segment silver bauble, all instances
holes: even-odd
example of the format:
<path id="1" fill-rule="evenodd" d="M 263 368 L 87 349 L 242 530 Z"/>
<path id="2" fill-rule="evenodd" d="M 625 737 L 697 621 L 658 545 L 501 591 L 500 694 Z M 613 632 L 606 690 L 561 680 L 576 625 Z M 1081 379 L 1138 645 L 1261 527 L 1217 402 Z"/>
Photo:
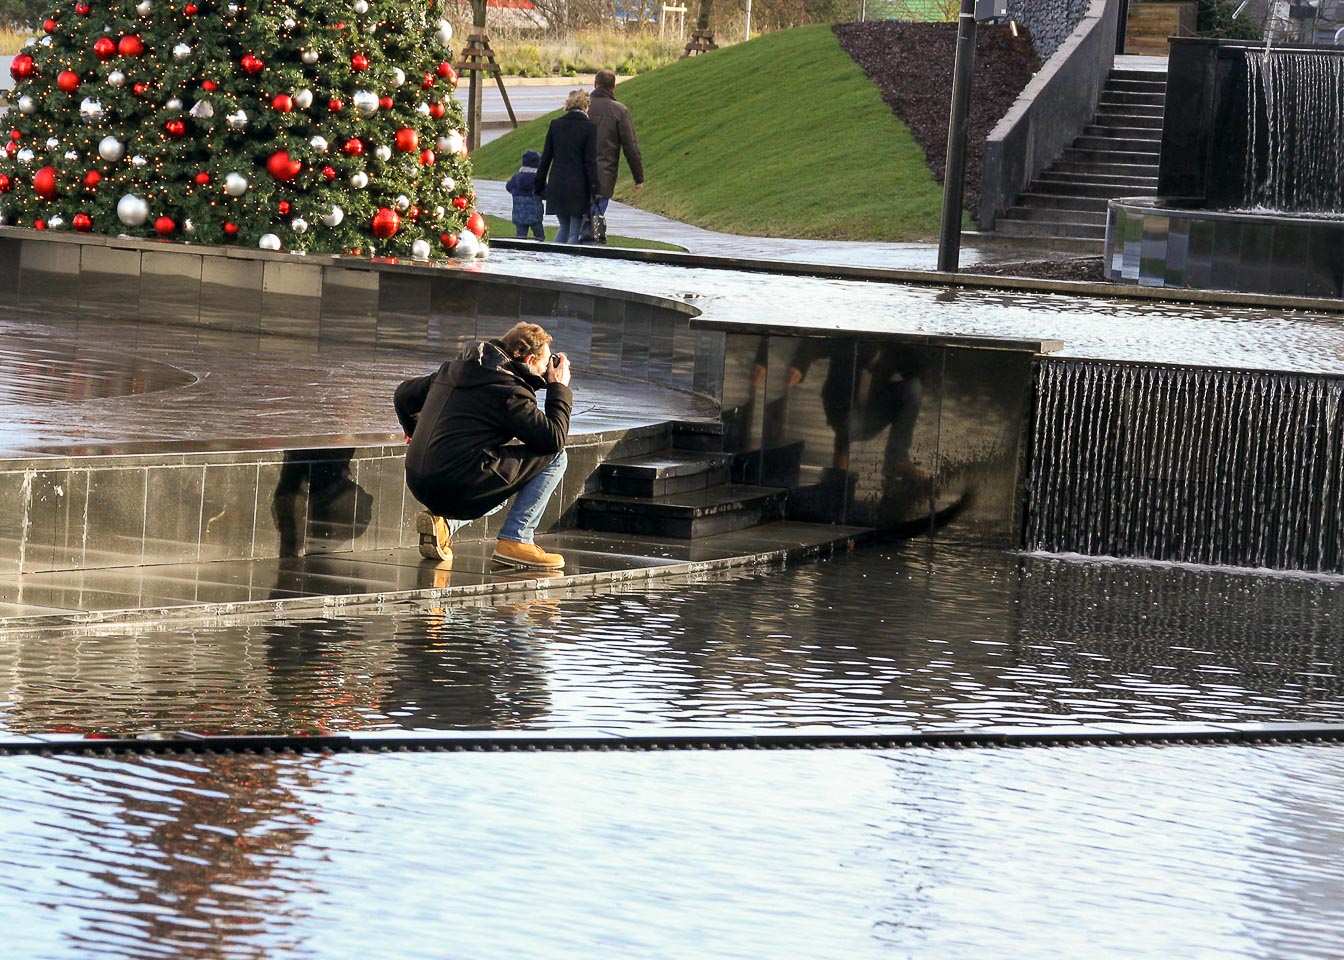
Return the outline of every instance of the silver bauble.
<path id="1" fill-rule="evenodd" d="M 182 110 L 184 105 L 182 99 L 175 97 L 169 99 L 165 104 L 165 108 L 172 111 L 178 111 Z"/>
<path id="2" fill-rule="evenodd" d="M 370 23 L 366 28 L 365 32 L 370 35 L 372 35 L 376 33 L 378 29 L 378 23 Z"/>
<path id="3" fill-rule="evenodd" d="M 392 155 L 392 152 L 390 147 L 386 145 L 379 145 L 374 152 L 378 160 L 382 162 L 386 162 L 390 160 Z"/>
<path id="4" fill-rule="evenodd" d="M 235 16 L 239 13 L 240 9 L 239 5 L 234 3 L 227 4 L 227 11 L 231 16 Z"/>
<path id="5" fill-rule="evenodd" d="M 325 153 L 329 148 L 328 141 L 323 137 L 319 135 L 314 135 L 309 142 L 311 148 L 318 153 Z"/>
<path id="6" fill-rule="evenodd" d="M 422 102 L 416 106 L 417 112 L 426 117 L 430 116 L 430 109 L 429 104 L 425 102 Z"/>
<path id="7" fill-rule="evenodd" d="M 471 258 L 476 256 L 479 246 L 479 242 L 475 235 L 468 230 L 464 229 L 457 234 L 458 240 L 458 244 L 453 248 L 452 252 L 458 256 L 464 258 Z"/>
<path id="8" fill-rule="evenodd" d="M 114 136 L 107 136 L 100 141 L 98 147 L 98 154 L 104 161 L 113 162 L 120 160 L 124 156 L 125 148 L 123 144 Z"/>
<path id="9" fill-rule="evenodd" d="M 148 163 L 147 158 L 142 155 L 134 155 L 131 159 L 132 166 L 139 168 L 144 168 Z"/>
<path id="10" fill-rule="evenodd" d="M 374 93 L 366 90 L 357 90 L 352 97 L 352 104 L 358 112 L 366 116 L 374 114 L 377 110 L 379 105 L 378 98 Z"/>
<path id="11" fill-rule="evenodd" d="M 226 121 L 230 129 L 235 130 L 241 130 L 245 128 L 249 119 L 243 110 L 240 109 L 234 113 L 227 116 Z"/>
<path id="12" fill-rule="evenodd" d="M 292 18 L 286 18 L 281 22 L 285 30 L 293 30 L 296 25 L 296 21 Z"/>
<path id="13" fill-rule="evenodd" d="M 408 209 L 410 205 L 410 201 L 408 197 L 404 195 L 398 195 L 395 199 L 394 204 L 399 211 L 404 211 Z"/>
<path id="14" fill-rule="evenodd" d="M 349 183 L 356 189 L 364 189 L 368 184 L 369 180 L 367 175 L 362 170 L 351 175 Z"/>
<path id="15" fill-rule="evenodd" d="M 174 59 L 180 62 L 185 61 L 191 57 L 192 53 L 192 47 L 184 43 L 178 43 L 172 47 L 171 53 Z"/>
<path id="16" fill-rule="evenodd" d="M 455 179 L 451 177 L 445 177 L 441 179 L 441 184 L 444 189 L 451 191 L 455 189 L 456 183 Z"/>
<path id="17" fill-rule="evenodd" d="M 490 251 L 490 246 L 484 242 L 479 242 L 476 254 L 476 258 L 483 260 L 488 258 Z"/>
<path id="18" fill-rule="evenodd" d="M 404 84 L 406 79 L 406 75 L 402 69 L 398 67 L 393 67 L 393 85 L 398 87 Z"/>
<path id="19" fill-rule="evenodd" d="M 90 98 L 85 98 L 81 103 L 79 109 L 81 118 L 86 122 L 92 123 L 101 120 L 104 114 L 104 109 L 100 101 Z M 22 110 L 22 103 L 20 107 L 21 112 L 32 112 Z"/>
<path id="20" fill-rule="evenodd" d="M 37 106 L 36 101 L 30 96 L 25 95 L 20 97 L 16 103 L 21 114 L 30 115 L 36 112 Z"/>
<path id="21" fill-rule="evenodd" d="M 192 236 L 195 234 L 196 230 L 194 223 L 189 217 L 182 222 L 182 230 L 185 235 Z"/>
<path id="22" fill-rule="evenodd" d="M 119 88 L 124 86 L 126 78 L 124 73 L 118 70 L 114 70 L 108 74 L 107 81 L 111 86 Z"/>
<path id="23" fill-rule="evenodd" d="M 278 236 L 268 232 L 260 237 L 258 243 L 259 248 L 264 250 L 277 251 L 281 249 L 281 242 Z"/>
<path id="24" fill-rule="evenodd" d="M 441 45 L 446 47 L 450 45 L 452 40 L 453 32 L 451 24 L 446 19 L 440 19 L 437 23 L 435 35 Z"/>
<path id="25" fill-rule="evenodd" d="M 57 150 L 60 146 L 60 140 L 54 137 L 50 137 L 45 141 L 45 145 L 48 150 Z"/>
<path id="26" fill-rule="evenodd" d="M 291 222 L 291 228 L 295 234 L 304 234 L 308 228 L 308 224 L 306 220 L 300 217 L 295 217 Z"/>
<path id="27" fill-rule="evenodd" d="M 369 11 L 369 5 L 366 0 L 356 0 L 353 6 L 354 13 L 362 15 Z"/>
<path id="28" fill-rule="evenodd" d="M 140 0 L 135 9 L 140 16 L 148 16 L 152 10 L 153 6 L 152 0 Z"/>
<path id="29" fill-rule="evenodd" d="M 65 224 L 64 218 L 59 215 L 53 215 L 48 219 L 47 224 L 48 228 L 54 230 L 61 229 Z"/>
<path id="30" fill-rule="evenodd" d="M 117 216 L 126 226 L 142 226 L 148 218 L 148 205 L 144 200 L 132 194 L 126 194 L 117 203 Z"/>
<path id="31" fill-rule="evenodd" d="M 78 152 L 74 150 L 69 150 L 64 153 L 64 159 L 71 161 L 77 160 L 79 156 Z"/>
<path id="32" fill-rule="evenodd" d="M 31 164 L 35 155 L 33 150 L 25 148 L 19 150 L 16 155 L 18 162 L 26 166 Z"/>
<path id="33" fill-rule="evenodd" d="M 53 38 L 49 35 L 45 35 L 39 40 L 39 45 L 46 47 L 51 47 L 53 43 Z"/>
<path id="34" fill-rule="evenodd" d="M 430 256 L 430 245 L 425 239 L 416 239 L 412 245 L 412 257 L 417 260 L 428 260 Z"/>
<path id="35" fill-rule="evenodd" d="M 246 193 L 249 187 L 249 183 L 246 177 L 237 172 L 229 172 L 225 178 L 225 192 L 230 196 L 239 197 Z"/>
<path id="36" fill-rule="evenodd" d="M 313 94 L 311 90 L 304 88 L 296 92 L 293 97 L 293 102 L 295 107 L 300 110 L 307 110 L 313 104 Z"/>
<path id="37" fill-rule="evenodd" d="M 324 225 L 328 227 L 336 227 L 344 220 L 344 213 L 340 207 L 333 205 L 330 212 L 322 216 L 321 220 Z"/>
<path id="38" fill-rule="evenodd" d="M 208 119 L 214 116 L 214 111 L 212 102 L 207 100 L 198 100 L 188 113 L 193 117 L 200 119 Z"/>
<path id="39" fill-rule="evenodd" d="M 317 50 L 313 49 L 306 49 L 301 52 L 301 58 L 304 64 L 309 65 L 315 64 L 319 58 L 319 54 Z"/>
<path id="40" fill-rule="evenodd" d="M 435 145 L 437 150 L 442 153 L 452 152 L 449 150 L 450 142 L 446 136 L 441 136 L 436 138 Z"/>
<path id="41" fill-rule="evenodd" d="M 440 205 L 436 205 L 434 209 L 434 214 L 436 218 L 440 218 L 444 217 L 446 212 L 444 207 Z"/>

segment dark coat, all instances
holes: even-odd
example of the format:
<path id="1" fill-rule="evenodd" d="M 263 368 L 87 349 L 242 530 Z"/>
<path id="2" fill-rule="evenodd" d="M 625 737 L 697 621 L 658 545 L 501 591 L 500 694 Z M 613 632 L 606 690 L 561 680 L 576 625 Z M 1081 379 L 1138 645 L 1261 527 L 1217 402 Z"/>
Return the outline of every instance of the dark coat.
<path id="1" fill-rule="evenodd" d="M 615 99 L 612 92 L 597 86 L 592 92 L 588 115 L 597 128 L 597 164 L 601 196 L 609 198 L 613 196 L 618 175 L 620 154 L 624 153 L 632 178 L 637 185 L 644 182 L 642 160 L 629 110 L 626 106 Z"/>
<path id="2" fill-rule="evenodd" d="M 442 365 L 436 373 L 402 382 L 395 391 L 394 403 L 398 419 L 411 440 L 406 457 L 406 480 L 411 493 L 434 514 L 456 519 L 476 519 L 504 501 L 545 468 L 565 448 L 573 396 L 568 386 L 538 378 L 519 360 L 509 359 L 498 339 L 471 344 L 457 360 Z M 537 406 L 536 390 L 546 388 L 545 412 Z"/>
<path id="3" fill-rule="evenodd" d="M 596 165 L 596 127 L 581 110 L 571 110 L 550 123 L 536 177 L 536 192 L 545 198 L 547 214 L 563 217 L 580 216 L 589 212 L 593 199 L 600 195 L 598 171 Z"/>
<path id="4" fill-rule="evenodd" d="M 541 199 L 535 195 L 536 166 L 523 166 L 514 174 L 506 184 L 506 190 L 513 198 L 511 221 L 517 225 L 541 224 L 543 219 L 543 205 Z"/>

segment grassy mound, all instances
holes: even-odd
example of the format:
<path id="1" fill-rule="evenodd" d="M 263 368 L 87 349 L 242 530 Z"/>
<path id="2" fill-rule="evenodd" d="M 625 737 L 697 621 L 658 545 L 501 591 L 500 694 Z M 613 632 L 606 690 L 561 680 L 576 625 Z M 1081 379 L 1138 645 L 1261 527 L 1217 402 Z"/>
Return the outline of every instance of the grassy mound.
<path id="1" fill-rule="evenodd" d="M 685 247 L 660 241 L 626 237 L 610 233 L 607 238 L 607 246 L 615 248 L 670 251 L 677 252 L 685 252 Z M 509 219 L 490 215 L 484 215 L 491 239 L 499 238 L 514 239 L 517 230 Z M 553 243 L 557 230 L 554 221 L 547 221 L 546 226 L 546 238 Z"/>
<path id="2" fill-rule="evenodd" d="M 666 66 L 619 84 L 618 97 L 632 110 L 649 182 L 636 194 L 623 162 L 615 198 L 653 212 L 709 229 L 739 234 L 820 239 L 879 240 L 926 239 L 937 235 L 942 195 L 909 131 L 883 102 L 880 92 L 840 46 L 828 24 L 768 34 L 751 41 Z M 557 111 L 482 147 L 471 156 L 475 177 L 505 180 L 516 170 L 523 149 L 543 147 L 546 127 Z M 556 89 L 557 103 L 563 102 L 565 90 Z"/>

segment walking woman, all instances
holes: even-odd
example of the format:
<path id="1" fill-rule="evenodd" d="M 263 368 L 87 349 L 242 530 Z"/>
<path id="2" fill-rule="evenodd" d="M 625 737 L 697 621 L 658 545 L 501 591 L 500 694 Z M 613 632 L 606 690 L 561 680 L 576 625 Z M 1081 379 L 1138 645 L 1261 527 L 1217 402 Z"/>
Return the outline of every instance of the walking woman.
<path id="1" fill-rule="evenodd" d="M 590 96 L 587 90 L 574 90 L 569 93 L 565 105 L 565 114 L 550 123 L 535 180 L 535 192 L 545 199 L 547 213 L 558 217 L 559 227 L 555 240 L 559 243 L 579 244 L 581 220 L 591 209 L 599 193 L 599 178 L 596 162 L 596 126 L 587 116 Z"/>

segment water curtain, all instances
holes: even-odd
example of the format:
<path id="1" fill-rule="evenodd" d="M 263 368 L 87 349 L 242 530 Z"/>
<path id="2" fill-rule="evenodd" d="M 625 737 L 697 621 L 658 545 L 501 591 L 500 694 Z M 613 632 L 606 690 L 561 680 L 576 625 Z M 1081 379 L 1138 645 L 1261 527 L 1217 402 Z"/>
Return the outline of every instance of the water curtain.
<path id="1" fill-rule="evenodd" d="M 1262 50 L 1244 50 L 1247 87 L 1246 142 L 1244 175 L 1245 205 L 1281 211 L 1320 213 L 1344 213 L 1344 58 L 1338 54 Z"/>
<path id="2" fill-rule="evenodd" d="M 1344 381 L 1296 374 L 1133 365 L 1060 359 L 1039 364 L 1025 544 L 1028 549 L 1277 569 L 1344 572 L 1344 535 L 1341 530 L 1344 478 L 1341 402 Z"/>

